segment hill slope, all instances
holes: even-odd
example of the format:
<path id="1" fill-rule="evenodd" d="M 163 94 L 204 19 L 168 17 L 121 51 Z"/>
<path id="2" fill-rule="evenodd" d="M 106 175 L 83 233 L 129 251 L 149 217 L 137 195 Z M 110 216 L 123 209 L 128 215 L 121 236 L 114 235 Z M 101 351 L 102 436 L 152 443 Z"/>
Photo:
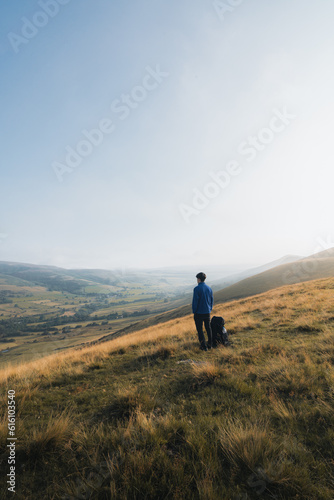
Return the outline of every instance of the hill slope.
<path id="1" fill-rule="evenodd" d="M 330 277 L 334 277 L 334 248 L 294 262 L 280 265 L 276 267 L 241 281 L 231 286 L 216 293 L 215 299 L 219 302 L 240 298 L 253 295 L 286 285 L 318 279 Z"/>
<path id="2" fill-rule="evenodd" d="M 280 265 L 285 264 L 289 264 L 297 261 L 303 259 L 301 256 L 287 255 L 275 261 L 266 264 L 259 267 L 248 269 L 242 272 L 228 276 L 222 279 L 211 281 L 211 286 L 214 291 L 220 290 L 236 283 L 242 280 L 261 273 L 274 268 Z"/>
<path id="3" fill-rule="evenodd" d="M 214 300 L 216 304 L 223 303 L 233 300 L 252 296 L 290 284 L 300 283 L 323 278 L 334 277 L 334 248 L 333 248 L 306 258 L 280 265 L 274 268 L 242 280 L 234 284 L 214 293 Z M 152 317 L 136 323 L 118 332 L 118 335 L 135 331 L 168 321 L 172 319 L 179 318 L 191 313 L 191 305 L 189 304 Z M 102 340 L 111 338 L 110 336 L 106 336 Z"/>
<path id="4" fill-rule="evenodd" d="M 175 320 L 89 348 L 50 357 L 0 373 L 1 390 L 15 389 L 16 395 L 17 441 L 16 445 L 18 498 L 68 499 L 77 498 L 110 499 L 144 498 L 148 500 L 157 498 L 231 500 L 257 499 L 300 500 L 331 500 L 334 496 L 333 480 L 334 410 L 333 392 L 334 382 L 334 279 L 325 279 L 281 288 L 250 298 L 215 306 L 214 314 L 224 314 L 228 329 L 233 332 L 230 347 L 206 352 L 199 351 L 192 316 Z M 7 420 L 3 418 L 0 432 L 1 460 L 7 466 Z M 4 417 L 7 410 L 6 401 L 1 402 L 1 412 Z M 2 498 L 12 498 L 4 488 Z"/>

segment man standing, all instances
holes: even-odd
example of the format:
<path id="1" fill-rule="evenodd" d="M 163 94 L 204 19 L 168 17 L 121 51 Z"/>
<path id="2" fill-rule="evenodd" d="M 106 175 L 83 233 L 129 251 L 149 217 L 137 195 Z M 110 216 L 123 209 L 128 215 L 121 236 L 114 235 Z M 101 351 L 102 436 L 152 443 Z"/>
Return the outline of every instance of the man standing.
<path id="1" fill-rule="evenodd" d="M 204 283 L 206 276 L 202 271 L 196 275 L 198 285 L 194 289 L 193 293 L 192 310 L 194 314 L 194 318 L 200 344 L 200 349 L 206 351 L 212 347 L 212 334 L 210 324 L 210 315 L 213 305 L 213 293 L 211 288 Z M 208 337 L 208 345 L 206 345 L 203 330 L 203 321 Z"/>

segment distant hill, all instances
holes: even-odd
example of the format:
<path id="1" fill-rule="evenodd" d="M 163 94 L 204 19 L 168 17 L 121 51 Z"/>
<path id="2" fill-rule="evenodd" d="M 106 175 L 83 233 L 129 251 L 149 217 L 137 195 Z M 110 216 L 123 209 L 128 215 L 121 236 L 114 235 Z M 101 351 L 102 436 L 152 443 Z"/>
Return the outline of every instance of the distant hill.
<path id="1" fill-rule="evenodd" d="M 80 295 L 84 295 L 90 292 L 89 287 L 94 287 L 94 292 L 115 292 L 138 286 L 145 286 L 146 290 L 157 292 L 166 292 L 169 297 L 181 299 L 184 295 L 193 279 L 193 273 L 189 269 L 183 270 L 158 269 L 148 270 L 128 269 L 124 270 L 84 269 L 66 269 L 54 266 L 36 265 L 27 263 L 7 262 L 1 261 L 0 266 L 0 291 L 6 284 L 15 287 L 32 287 L 41 286 L 50 291 L 58 291 Z"/>
<path id="2" fill-rule="evenodd" d="M 255 295 L 261 293 L 286 285 L 299 283 L 324 278 L 334 277 L 334 248 L 310 256 L 291 263 L 282 264 L 274 268 L 245 279 L 216 293 L 215 298 L 217 302 L 223 302 Z"/>
<path id="3" fill-rule="evenodd" d="M 301 256 L 288 255 L 279 259 L 258 267 L 249 269 L 226 277 L 223 279 L 215 280 L 210 282 L 210 285 L 214 291 L 220 290 L 249 277 L 253 276 L 271 269 L 283 264 L 288 264 L 305 258 Z"/>
<path id="4" fill-rule="evenodd" d="M 157 271 L 126 270 L 80 269 L 71 269 L 69 270 L 54 266 L 34 265 L 34 264 L 10 262 L 0 262 L 0 290 L 2 285 L 9 285 L 15 287 L 29 287 L 41 286 L 50 291 L 58 291 L 81 295 L 89 293 L 89 287 L 94 287 L 94 292 L 114 292 L 138 285 L 142 285 L 156 292 L 162 290 L 169 292 L 174 296 L 179 294 L 184 295 L 183 291 L 184 287 L 184 277 L 177 273 L 164 275 Z M 166 275 L 169 278 L 167 282 Z"/>
<path id="5" fill-rule="evenodd" d="M 88 280 L 72 276 L 71 273 L 64 269 L 53 266 L 45 266 L 29 264 L 8 262 L 0 262 L 0 279 L 4 280 L 11 285 L 21 286 L 16 280 L 18 279 L 25 282 L 20 284 L 23 286 L 42 286 L 51 291 L 62 291 L 72 293 L 81 294 L 86 286 L 90 284 Z"/>
<path id="6" fill-rule="evenodd" d="M 2 262 L 0 264 L 0 291 L 6 285 L 13 287 L 42 287 L 50 291 L 57 291 L 81 295 L 89 293 L 89 287 L 94 287 L 94 291 L 109 292 L 115 292 L 119 289 L 124 290 L 129 286 L 140 284 L 152 289 L 166 291 L 179 301 L 174 304 L 174 308 L 188 303 L 191 297 L 194 272 L 187 268 L 180 269 L 131 270 L 77 269 L 66 269 L 54 266 L 29 264 L 30 263 Z M 299 258 L 295 256 L 286 256 L 281 259 L 256 268 L 248 269 L 240 273 L 229 275 L 225 278 L 210 282 L 214 291 L 220 290 L 241 280 L 259 273 L 283 263 L 292 262 Z M 221 276 L 223 269 L 218 269 L 217 274 Z M 225 266 L 225 272 L 232 268 Z M 217 271 L 211 270 L 214 276 Z"/>

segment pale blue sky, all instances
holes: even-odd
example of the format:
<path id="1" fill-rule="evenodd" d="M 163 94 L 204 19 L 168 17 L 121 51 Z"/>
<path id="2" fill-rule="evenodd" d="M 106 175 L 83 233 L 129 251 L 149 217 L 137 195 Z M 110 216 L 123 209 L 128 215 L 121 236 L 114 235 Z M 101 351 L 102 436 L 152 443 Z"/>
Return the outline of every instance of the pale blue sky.
<path id="1" fill-rule="evenodd" d="M 1 144 L 2 178 L 0 193 L 0 259 L 72 267 L 153 267 L 191 264 L 204 268 L 210 264 L 256 265 L 290 254 L 307 255 L 319 249 L 319 238 L 333 243 L 333 183 L 332 124 L 334 112 L 333 91 L 334 5 L 331 0 L 303 0 L 272 2 L 265 0 L 245 0 L 220 20 L 211 0 L 126 1 L 90 0 L 51 1 L 13 0 L 0 7 L 1 112 L 2 120 Z M 82 131 L 95 129 L 103 118 L 112 120 L 114 128 L 73 171 L 65 173 L 59 181 L 52 166 L 54 162 L 65 163 L 66 147 L 75 148 L 85 138 Z M 241 170 L 207 205 L 185 221 L 179 206 L 193 207 L 194 188 L 202 192 L 211 180 L 210 172 L 220 172 L 231 161 L 237 161 Z M 295 116 L 283 130 L 272 135 L 252 161 L 237 148 L 269 126 L 276 110 Z M 123 121 L 110 105 L 131 92 L 138 96 L 137 106 Z M 152 90 L 135 89 L 156 66 L 165 74 Z M 42 3 L 56 13 L 52 19 L 41 7 Z M 25 44 L 18 37 L 30 34 Z M 26 23 L 46 24 L 36 28 Z M 154 87 L 154 78 L 144 80 Z"/>

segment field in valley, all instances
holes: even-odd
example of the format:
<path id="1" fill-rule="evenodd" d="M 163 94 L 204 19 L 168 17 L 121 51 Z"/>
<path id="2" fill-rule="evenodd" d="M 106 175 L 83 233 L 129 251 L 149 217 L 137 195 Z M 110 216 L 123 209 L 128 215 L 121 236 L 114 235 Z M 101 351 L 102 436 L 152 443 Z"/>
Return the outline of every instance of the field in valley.
<path id="1" fill-rule="evenodd" d="M 177 307 L 187 301 L 184 297 L 181 276 L 146 273 L 122 276 L 105 271 L 72 271 L 73 276 L 68 272 L 35 266 L 16 264 L 10 265 L 0 262 L 0 302 L 0 366 L 11 364 L 18 364 L 43 357 L 56 351 L 69 349 L 87 342 L 93 342 L 106 335 L 114 335 L 117 331 L 160 312 Z"/>

